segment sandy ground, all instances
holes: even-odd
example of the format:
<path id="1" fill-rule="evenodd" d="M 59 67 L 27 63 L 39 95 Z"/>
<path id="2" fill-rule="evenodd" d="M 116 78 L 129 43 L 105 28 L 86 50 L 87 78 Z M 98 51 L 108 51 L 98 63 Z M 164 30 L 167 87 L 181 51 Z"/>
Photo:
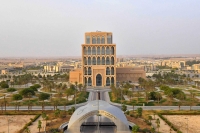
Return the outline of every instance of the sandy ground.
<path id="1" fill-rule="evenodd" d="M 44 122 L 41 116 L 34 122 L 33 122 L 31 126 L 29 126 L 30 132 L 31 133 L 35 133 L 39 132 L 39 129 L 37 128 L 38 126 L 38 121 L 41 120 L 42 124 L 42 129 L 41 127 L 40 131 L 44 131 L 46 121 L 44 119 Z"/>
<path id="2" fill-rule="evenodd" d="M 151 121 L 153 126 L 154 127 L 156 131 L 158 131 L 157 126 L 156 122 L 155 124 L 157 118 L 159 118 L 160 122 L 159 132 L 164 133 L 176 133 L 175 130 L 174 132 L 172 128 L 170 131 L 170 128 L 167 123 L 164 122 L 166 121 L 164 121 L 159 117 L 156 115 L 155 116 L 155 120 L 153 114 L 152 116 L 153 120 Z"/>
<path id="3" fill-rule="evenodd" d="M 8 119 L 9 121 L 9 133 L 15 133 L 21 129 L 22 129 L 24 125 L 30 121 L 30 118 L 34 118 L 34 115 L 8 115 L 10 116 L 6 115 L 0 115 L 0 133 L 8 133 Z"/>
<path id="4" fill-rule="evenodd" d="M 198 115 L 164 115 L 164 117 L 165 117 L 172 123 L 182 131 L 182 133 L 196 133 L 200 133 L 200 116 Z M 188 132 L 187 131 L 188 128 Z"/>

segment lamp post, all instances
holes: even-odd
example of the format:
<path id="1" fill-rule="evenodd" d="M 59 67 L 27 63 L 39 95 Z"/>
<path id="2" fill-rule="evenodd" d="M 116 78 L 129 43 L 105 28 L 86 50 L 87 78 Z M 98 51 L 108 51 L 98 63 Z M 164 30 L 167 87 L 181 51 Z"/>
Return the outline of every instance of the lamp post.
<path id="1" fill-rule="evenodd" d="M 97 96 L 98 104 L 98 111 L 97 115 L 98 121 L 98 128 L 97 126 L 98 130 L 97 128 L 98 133 L 99 133 L 99 90 L 97 90 L 97 92 L 98 96 L 97 94 L 98 98 Z"/>
<path id="2" fill-rule="evenodd" d="M 122 91 L 121 84 L 119 87 L 121 91 L 121 110 L 122 108 Z"/>
<path id="3" fill-rule="evenodd" d="M 77 86 L 76 84 L 75 93 L 75 111 L 76 109 L 76 94 Z"/>

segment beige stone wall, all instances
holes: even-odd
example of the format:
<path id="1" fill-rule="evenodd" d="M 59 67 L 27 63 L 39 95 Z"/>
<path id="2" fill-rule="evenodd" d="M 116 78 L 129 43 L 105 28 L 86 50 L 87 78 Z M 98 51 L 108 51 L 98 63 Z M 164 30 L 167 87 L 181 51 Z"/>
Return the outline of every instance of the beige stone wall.
<path id="1" fill-rule="evenodd" d="M 69 81 L 71 83 L 76 83 L 74 82 L 82 83 L 82 70 L 80 69 L 75 69 L 77 70 L 70 71 L 69 76 L 70 76 Z"/>
<path id="2" fill-rule="evenodd" d="M 142 69 L 144 68 L 140 68 L 126 67 L 117 67 L 116 70 L 117 81 L 119 82 L 128 81 L 134 82 L 138 82 L 138 80 L 141 76 L 141 78 L 146 78 L 146 74 L 144 70 Z"/>

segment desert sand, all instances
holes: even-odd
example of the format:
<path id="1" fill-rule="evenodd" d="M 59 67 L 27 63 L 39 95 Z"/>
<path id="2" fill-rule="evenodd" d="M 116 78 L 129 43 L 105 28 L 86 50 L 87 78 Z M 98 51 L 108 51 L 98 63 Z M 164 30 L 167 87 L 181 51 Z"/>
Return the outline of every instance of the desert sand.
<path id="1" fill-rule="evenodd" d="M 187 133 L 187 129 L 188 131 L 188 133 L 200 133 L 200 115 L 164 115 L 165 119 L 166 118 L 177 127 L 179 128 L 177 129 L 181 129 L 179 130 L 183 132 L 181 133 Z"/>
<path id="2" fill-rule="evenodd" d="M 8 133 L 8 131 L 9 129 L 9 133 L 15 133 L 21 129 L 22 129 L 25 124 L 29 122 L 30 122 L 30 118 L 34 118 L 34 115 L 0 115 L 0 133 Z"/>

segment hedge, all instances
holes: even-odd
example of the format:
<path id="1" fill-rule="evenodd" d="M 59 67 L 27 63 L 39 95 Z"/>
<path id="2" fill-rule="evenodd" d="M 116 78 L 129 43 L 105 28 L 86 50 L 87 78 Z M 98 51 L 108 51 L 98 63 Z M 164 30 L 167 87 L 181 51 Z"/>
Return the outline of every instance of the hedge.
<path id="1" fill-rule="evenodd" d="M 31 121 L 25 124 L 25 125 L 19 132 L 19 133 L 23 133 L 23 132 L 28 126 L 32 125 L 32 123 L 36 121 L 40 116 L 42 114 L 38 114 L 32 119 L 31 120 Z"/>

